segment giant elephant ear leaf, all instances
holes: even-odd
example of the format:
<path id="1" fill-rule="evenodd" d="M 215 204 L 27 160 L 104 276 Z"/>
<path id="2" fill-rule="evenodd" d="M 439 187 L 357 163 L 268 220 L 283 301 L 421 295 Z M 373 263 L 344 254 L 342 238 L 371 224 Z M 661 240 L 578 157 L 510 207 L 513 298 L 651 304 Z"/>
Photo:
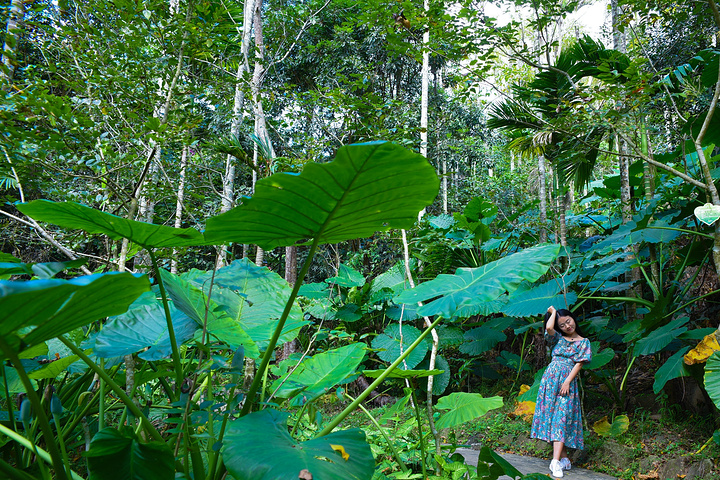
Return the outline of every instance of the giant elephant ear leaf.
<path id="1" fill-rule="evenodd" d="M 70 229 L 80 229 L 89 233 L 104 234 L 115 240 L 126 238 L 135 243 L 147 248 L 201 245 L 205 243 L 202 234 L 193 228 L 175 228 L 163 225 L 158 225 L 127 219 L 74 202 L 55 202 L 47 200 L 36 200 L 28 203 L 15 205 L 19 210 L 33 219 L 49 223 Z"/>
<path id="2" fill-rule="evenodd" d="M 124 313 L 137 297 L 151 288 L 146 276 L 116 272 L 79 277 L 69 280 L 51 279 L 20 282 L 0 281 L 0 336 L 10 336 L 22 328 L 34 326 L 23 338 L 24 343 L 29 346 L 35 345 L 105 317 Z"/>
<path id="3" fill-rule="evenodd" d="M 715 351 L 708 359 L 705 368 L 705 375 L 704 379 L 706 391 L 717 407 L 720 408 L 720 352 Z"/>
<path id="4" fill-rule="evenodd" d="M 374 142 L 341 147 L 333 161 L 326 164 L 313 163 L 306 165 L 301 174 L 278 173 L 257 182 L 255 194 L 241 205 L 221 215 L 208 219 L 204 238 L 213 243 L 234 242 L 256 244 L 266 249 L 290 245 L 312 238 L 319 244 L 340 242 L 345 240 L 370 236 L 377 231 L 392 228 L 408 228 L 416 222 L 417 212 L 433 201 L 439 189 L 439 181 L 433 167 L 422 156 L 395 144 L 384 142 Z"/>
<path id="5" fill-rule="evenodd" d="M 304 359 L 291 373 L 276 380 L 272 389 L 277 391 L 276 395 L 282 398 L 294 398 L 293 405 L 300 405 L 313 400 L 325 393 L 333 387 L 345 381 L 350 376 L 355 373 L 365 355 L 366 345 L 362 343 L 355 343 L 340 348 L 317 354 L 312 357 Z M 298 391 L 302 391 L 302 396 L 294 396 Z"/>
<path id="6" fill-rule="evenodd" d="M 172 449 L 166 444 L 161 442 L 142 442 L 131 429 L 126 428 L 120 431 L 108 427 L 98 432 L 92 440 L 89 449 L 85 455 L 88 459 L 89 479 L 96 480 L 133 479 L 133 480 L 170 479 L 174 478 L 174 458 Z"/>
<path id="7" fill-rule="evenodd" d="M 479 394 L 462 392 L 456 392 L 437 400 L 436 408 L 443 410 L 449 410 L 437 420 L 436 425 L 437 429 L 450 428 L 456 426 L 484 415 L 490 410 L 502 407 L 503 403 L 502 398 L 498 396 L 486 398 Z"/>
<path id="8" fill-rule="evenodd" d="M 223 460 L 229 472 L 238 480 L 262 480 L 295 479 L 302 470 L 306 469 L 317 479 L 369 480 L 373 474 L 375 463 L 370 447 L 365 441 L 365 436 L 362 430 L 356 429 L 338 431 L 309 441 L 297 442 L 289 434 L 287 424 L 288 413 L 269 409 L 247 415 L 239 419 L 229 422 L 222 450 Z"/>
<path id="9" fill-rule="evenodd" d="M 505 257 L 477 268 L 459 268 L 454 275 L 441 275 L 410 290 L 406 290 L 393 300 L 397 302 L 409 304 L 431 300 L 418 310 L 423 316 L 441 315 L 447 318 L 456 317 L 466 317 L 480 313 L 488 302 L 493 302 L 504 293 L 512 293 L 523 281 L 534 282 L 546 273 L 552 261 L 556 259 L 561 245 L 540 245 Z"/>
<path id="10" fill-rule="evenodd" d="M 577 301 L 577 293 L 569 291 L 564 295 L 561 293 L 565 282 L 562 282 L 556 279 L 553 279 L 543 284 L 509 296 L 507 305 L 501 311 L 508 316 L 527 317 L 545 313 L 548 305 L 562 305 L 567 309 Z"/>

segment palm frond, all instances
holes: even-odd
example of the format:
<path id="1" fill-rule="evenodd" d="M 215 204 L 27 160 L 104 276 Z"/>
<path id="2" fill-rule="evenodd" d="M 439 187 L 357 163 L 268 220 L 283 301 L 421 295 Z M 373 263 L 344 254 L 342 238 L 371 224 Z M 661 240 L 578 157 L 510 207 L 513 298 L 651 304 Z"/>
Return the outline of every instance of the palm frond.
<path id="1" fill-rule="evenodd" d="M 489 116 L 486 124 L 488 128 L 493 129 L 513 130 L 526 129 L 538 130 L 542 128 L 542 124 L 532 112 L 531 108 L 525 104 L 512 100 L 494 104 L 490 108 Z"/>
<path id="2" fill-rule="evenodd" d="M 218 153 L 229 155 L 235 158 L 252 169 L 257 171 L 257 167 L 253 163 L 252 156 L 248 156 L 244 146 L 241 143 L 239 139 L 233 136 L 219 138 L 213 142 L 207 142 L 207 146 L 214 151 Z"/>

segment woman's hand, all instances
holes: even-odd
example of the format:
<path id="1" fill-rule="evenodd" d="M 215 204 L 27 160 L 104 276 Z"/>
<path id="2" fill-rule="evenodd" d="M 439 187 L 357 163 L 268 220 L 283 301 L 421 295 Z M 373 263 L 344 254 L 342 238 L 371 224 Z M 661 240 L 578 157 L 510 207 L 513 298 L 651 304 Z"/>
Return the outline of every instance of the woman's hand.
<path id="1" fill-rule="evenodd" d="M 559 395 L 563 396 L 567 396 L 569 393 L 570 382 L 566 380 L 562 383 L 560 388 Z"/>
<path id="2" fill-rule="evenodd" d="M 548 307 L 547 311 L 551 316 L 556 313 L 556 311 L 555 307 L 551 305 L 551 306 Z"/>

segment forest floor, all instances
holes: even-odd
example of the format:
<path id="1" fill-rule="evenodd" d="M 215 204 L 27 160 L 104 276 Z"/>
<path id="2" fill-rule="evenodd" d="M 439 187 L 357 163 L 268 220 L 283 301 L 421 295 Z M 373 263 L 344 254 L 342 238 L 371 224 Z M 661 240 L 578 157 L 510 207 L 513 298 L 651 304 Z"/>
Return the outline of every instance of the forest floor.
<path id="1" fill-rule="evenodd" d="M 720 433 L 716 433 L 719 419 L 712 413 L 702 414 L 694 413 L 679 402 L 671 401 L 665 394 L 649 395 L 645 392 L 646 397 L 652 397 L 652 401 L 642 404 L 633 396 L 625 413 L 629 420 L 629 429 L 616 437 L 601 437 L 593 429 L 593 424 L 604 417 L 613 415 L 610 406 L 592 397 L 584 403 L 596 405 L 584 412 L 585 426 L 585 450 L 569 452 L 574 465 L 625 480 L 720 480 Z M 456 428 L 441 432 L 443 443 L 476 448 L 487 446 L 499 452 L 541 458 L 551 458 L 553 448 L 547 443 L 529 438 L 531 417 L 514 415 L 515 403 L 512 396 L 508 399 L 503 393 L 482 392 L 486 397 L 500 394 L 504 398 L 505 406 Z M 344 423 L 345 427 L 356 426 L 374 430 L 366 415 L 356 410 Z M 380 418 L 391 405 L 369 411 L 376 419 Z M 402 433 L 396 428 L 389 432 L 394 438 L 402 437 Z M 412 409 L 407 408 L 404 413 L 406 417 L 412 414 Z M 423 429 L 428 432 L 426 424 Z"/>

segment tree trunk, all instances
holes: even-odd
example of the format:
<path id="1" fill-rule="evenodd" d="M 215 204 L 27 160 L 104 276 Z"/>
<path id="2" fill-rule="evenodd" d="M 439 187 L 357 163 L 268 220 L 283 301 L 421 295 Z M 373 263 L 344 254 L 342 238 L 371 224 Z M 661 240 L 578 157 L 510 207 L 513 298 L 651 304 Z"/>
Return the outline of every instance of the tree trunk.
<path id="1" fill-rule="evenodd" d="M 285 249 L 285 280 L 293 287 L 297 280 L 297 246 L 287 246 Z M 297 351 L 299 346 L 297 340 L 293 340 L 283 344 L 282 351 L 280 352 L 279 359 L 284 360 Z"/>
<path id="2" fill-rule="evenodd" d="M 23 0 L 12 0 L 6 28 L 5 40 L 0 61 L 0 80 L 12 81 L 16 67 L 16 51 L 21 32 L 21 26 L 24 20 L 25 14 L 24 4 Z"/>
<path id="3" fill-rule="evenodd" d="M 256 4 L 255 0 L 246 0 L 244 7 L 244 16 L 241 47 L 241 56 L 235 78 L 235 87 L 230 134 L 233 139 L 238 139 L 243 116 L 242 115 L 245 97 L 244 78 L 249 69 L 249 52 L 255 8 Z M 226 212 L 234 207 L 235 161 L 233 156 L 227 154 L 224 175 L 222 179 L 223 186 L 220 213 Z M 227 263 L 227 252 L 223 247 L 219 247 L 217 267 L 221 267 Z"/>
<path id="4" fill-rule="evenodd" d="M 429 92 L 429 76 L 430 72 L 429 63 L 429 45 L 430 39 L 429 26 L 425 26 L 425 30 L 423 34 L 422 43 L 423 58 L 421 74 L 421 101 L 420 124 L 420 154 L 427 158 L 428 154 L 428 108 L 429 102 L 428 98 Z M 424 207 L 418 214 L 418 221 L 422 219 L 426 212 Z M 424 0 L 425 12 L 429 11 L 429 0 Z"/>
<path id="5" fill-rule="evenodd" d="M 442 193 L 443 197 L 443 213 L 448 214 L 448 193 L 447 170 L 447 160 L 444 158 L 442 162 L 443 177 L 442 181 L 443 191 Z"/>
<path id="6" fill-rule="evenodd" d="M 185 144 L 182 151 L 179 176 L 179 181 L 177 193 L 177 197 L 175 217 L 175 222 L 174 224 L 175 228 L 181 228 L 182 224 L 182 214 L 184 199 L 184 192 L 186 176 L 187 158 L 189 147 Z M 173 249 L 171 265 L 171 273 L 176 274 L 177 272 L 177 267 L 178 263 L 176 253 L 176 249 Z"/>
<path id="7" fill-rule="evenodd" d="M 621 19 L 620 18 L 622 12 L 621 8 L 618 4 L 618 0 L 611 0 L 611 16 L 612 26 L 613 48 L 618 51 L 624 53 L 626 52 L 626 37 L 625 33 L 620 31 L 618 27 Z"/>
<path id="8" fill-rule="evenodd" d="M 289 246 L 285 248 L 285 280 L 293 287 L 297 279 L 297 246 Z"/>
<path id="9" fill-rule="evenodd" d="M 540 243 L 545 243 L 548 241 L 547 236 L 547 203 L 546 180 L 546 168 L 544 155 L 538 155 L 538 173 L 540 209 Z"/>

